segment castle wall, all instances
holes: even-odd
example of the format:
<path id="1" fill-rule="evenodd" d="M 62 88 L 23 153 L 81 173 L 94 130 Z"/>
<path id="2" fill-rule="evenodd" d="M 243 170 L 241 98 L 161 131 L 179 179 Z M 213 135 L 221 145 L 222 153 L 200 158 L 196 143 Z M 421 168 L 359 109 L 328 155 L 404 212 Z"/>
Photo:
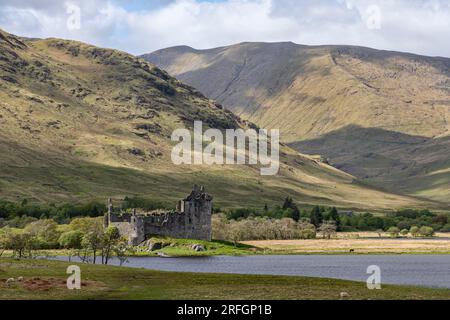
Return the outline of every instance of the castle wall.
<path id="1" fill-rule="evenodd" d="M 177 212 L 168 212 L 156 214 L 137 213 L 135 209 L 133 214 L 122 214 L 113 212 L 112 205 L 109 206 L 108 215 L 105 219 L 108 225 L 112 225 L 117 227 L 121 235 L 128 238 L 130 245 L 137 245 L 143 242 L 148 236 L 165 236 L 175 238 L 181 238 L 211 241 L 212 233 L 211 219 L 212 211 L 212 197 L 204 193 L 204 189 L 195 187 L 190 196 L 177 204 Z"/>
<path id="2" fill-rule="evenodd" d="M 212 233 L 211 219 L 212 211 L 212 203 L 208 201 L 196 201 L 193 200 L 184 202 L 185 215 L 186 234 L 186 238 L 193 238 L 201 240 L 211 241 Z"/>
<path id="3" fill-rule="evenodd" d="M 145 224 L 144 230 L 146 235 L 155 235 L 166 236 L 176 238 L 186 238 L 186 234 L 185 215 L 184 213 L 173 212 L 155 216 L 148 216 L 144 218 Z"/>

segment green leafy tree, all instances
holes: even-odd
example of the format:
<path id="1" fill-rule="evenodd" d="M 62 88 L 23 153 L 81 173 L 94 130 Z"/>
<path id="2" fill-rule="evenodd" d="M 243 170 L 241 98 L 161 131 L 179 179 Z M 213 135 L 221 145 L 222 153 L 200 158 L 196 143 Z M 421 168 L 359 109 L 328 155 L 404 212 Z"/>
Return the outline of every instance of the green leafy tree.
<path id="1" fill-rule="evenodd" d="M 434 233 L 434 229 L 430 227 L 425 226 L 420 228 L 419 234 L 424 237 L 433 237 L 435 232 Z"/>
<path id="2" fill-rule="evenodd" d="M 400 234 L 403 236 L 407 236 L 409 234 L 409 230 L 408 229 L 404 229 L 400 231 Z"/>
<path id="3" fill-rule="evenodd" d="M 20 259 L 26 256 L 31 257 L 33 256 L 32 252 L 36 247 L 36 239 L 30 232 L 12 232 L 8 235 L 7 244 L 8 248 L 13 250 L 13 256 Z"/>
<path id="4" fill-rule="evenodd" d="M 60 246 L 63 248 L 68 249 L 81 249 L 82 246 L 81 246 L 83 238 L 83 234 L 81 231 L 77 230 L 73 230 L 61 234 L 58 241 Z"/>
<path id="5" fill-rule="evenodd" d="M 420 232 L 420 228 L 416 226 L 412 226 L 410 230 L 411 235 L 414 237 L 418 237 Z"/>
<path id="6" fill-rule="evenodd" d="M 341 222 L 340 216 L 336 207 L 333 207 L 329 212 L 329 220 L 331 220 L 335 222 L 336 224 L 338 232 L 340 230 Z"/>
<path id="7" fill-rule="evenodd" d="M 60 236 L 60 232 L 58 230 L 58 225 L 55 221 L 48 219 L 42 219 L 44 220 L 39 220 L 31 223 L 25 227 L 25 231 L 29 233 L 34 237 L 37 242 L 39 247 L 46 249 L 53 249 L 58 247 L 58 240 Z"/>
<path id="8" fill-rule="evenodd" d="M 315 206 L 312 210 L 310 215 L 311 223 L 317 228 L 318 228 L 322 225 L 323 221 L 323 216 L 321 211 L 319 207 L 317 206 Z"/>
<path id="9" fill-rule="evenodd" d="M 399 236 L 400 231 L 398 227 L 392 227 L 387 230 L 387 231 L 393 239 L 394 238 L 398 238 Z"/>
<path id="10" fill-rule="evenodd" d="M 103 224 L 96 224 L 88 228 L 86 233 L 84 235 L 82 241 L 82 246 L 83 248 L 91 251 L 93 256 L 93 264 L 96 264 L 96 260 L 97 254 L 102 249 L 104 238 L 104 229 L 102 225 Z"/>
<path id="11" fill-rule="evenodd" d="M 114 226 L 111 226 L 105 229 L 104 228 L 103 235 L 102 244 L 101 248 L 102 264 L 108 264 L 113 249 L 118 242 L 120 238 L 120 234 L 118 228 Z"/>

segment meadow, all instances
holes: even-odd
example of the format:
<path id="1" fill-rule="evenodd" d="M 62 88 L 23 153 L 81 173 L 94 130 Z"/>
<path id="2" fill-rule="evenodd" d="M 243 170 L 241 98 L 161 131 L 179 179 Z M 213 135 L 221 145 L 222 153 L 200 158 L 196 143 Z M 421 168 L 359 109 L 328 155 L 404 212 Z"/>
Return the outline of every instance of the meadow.
<path id="1" fill-rule="evenodd" d="M 386 285 L 380 290 L 368 290 L 365 283 L 339 280 L 299 277 L 247 275 L 203 274 L 165 272 L 119 267 L 80 264 L 82 281 L 80 290 L 68 290 L 66 284 L 68 263 L 56 261 L 0 258 L 0 299 L 4 300 L 31 299 L 52 299 L 56 300 L 77 299 L 116 300 L 120 299 L 129 300 L 159 300 L 163 299 L 214 300 L 260 300 L 264 299 L 283 300 L 338 300 L 342 292 L 348 293 L 348 299 L 361 300 L 445 300 L 450 299 L 450 290 Z M 6 284 L 6 279 L 23 277 L 23 281 Z"/>

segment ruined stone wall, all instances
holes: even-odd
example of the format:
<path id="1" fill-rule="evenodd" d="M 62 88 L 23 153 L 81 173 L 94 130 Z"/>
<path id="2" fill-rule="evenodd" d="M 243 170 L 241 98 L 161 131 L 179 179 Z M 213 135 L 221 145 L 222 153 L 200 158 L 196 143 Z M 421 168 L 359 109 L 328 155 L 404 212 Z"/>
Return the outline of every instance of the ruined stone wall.
<path id="1" fill-rule="evenodd" d="M 195 187 L 193 191 L 185 200 L 181 201 L 177 205 L 177 211 L 169 212 L 161 212 L 150 214 L 134 210 L 133 214 L 127 213 L 122 214 L 113 210 L 111 203 L 108 209 L 108 214 L 105 218 L 105 225 L 112 225 L 117 227 L 121 235 L 128 238 L 131 245 L 137 245 L 143 242 L 148 237 L 153 235 L 158 236 L 165 236 L 175 238 L 181 238 L 211 241 L 212 231 L 211 221 L 212 209 L 212 197 L 206 194 L 203 188 Z"/>

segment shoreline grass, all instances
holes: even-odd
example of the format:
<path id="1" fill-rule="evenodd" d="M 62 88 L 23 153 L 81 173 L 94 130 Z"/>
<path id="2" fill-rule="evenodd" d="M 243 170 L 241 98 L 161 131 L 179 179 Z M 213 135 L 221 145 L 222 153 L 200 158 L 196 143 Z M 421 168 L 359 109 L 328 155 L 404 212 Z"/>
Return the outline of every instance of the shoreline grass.
<path id="1" fill-rule="evenodd" d="M 159 300 L 163 299 L 174 300 L 178 299 L 199 300 L 260 300 L 264 299 L 295 300 L 339 300 L 341 292 L 347 292 L 350 300 L 450 300 L 450 290 L 405 286 L 383 285 L 382 290 L 368 290 L 365 283 L 331 279 L 300 277 L 249 275 L 213 274 L 182 273 L 166 272 L 131 268 L 96 265 L 76 264 L 81 267 L 82 290 L 69 290 L 64 286 L 67 278 L 66 268 L 73 263 L 45 260 L 0 258 L 0 300 L 35 299 L 47 299 L 64 300 L 68 299 L 121 300 Z M 10 285 L 6 285 L 6 279 L 24 277 L 23 282 L 15 282 Z"/>
<path id="2" fill-rule="evenodd" d="M 321 239 L 301 240 L 274 240 L 246 241 L 236 244 L 224 241 L 204 241 L 185 239 L 177 239 L 156 237 L 151 240 L 160 244 L 161 248 L 154 251 L 148 251 L 144 246 L 137 247 L 135 251 L 129 252 L 128 257 L 158 257 L 162 255 L 166 257 L 198 257 L 221 256 L 268 255 L 446 255 L 450 254 L 450 239 L 445 238 L 423 239 L 403 239 L 381 238 L 340 238 L 328 240 Z M 77 256 L 76 250 L 54 249 L 50 250 L 37 250 L 33 256 Z M 197 252 L 191 248 L 194 244 L 203 246 L 206 250 Z M 12 252 L 8 250 L 3 253 L 2 257 L 12 257 Z"/>

